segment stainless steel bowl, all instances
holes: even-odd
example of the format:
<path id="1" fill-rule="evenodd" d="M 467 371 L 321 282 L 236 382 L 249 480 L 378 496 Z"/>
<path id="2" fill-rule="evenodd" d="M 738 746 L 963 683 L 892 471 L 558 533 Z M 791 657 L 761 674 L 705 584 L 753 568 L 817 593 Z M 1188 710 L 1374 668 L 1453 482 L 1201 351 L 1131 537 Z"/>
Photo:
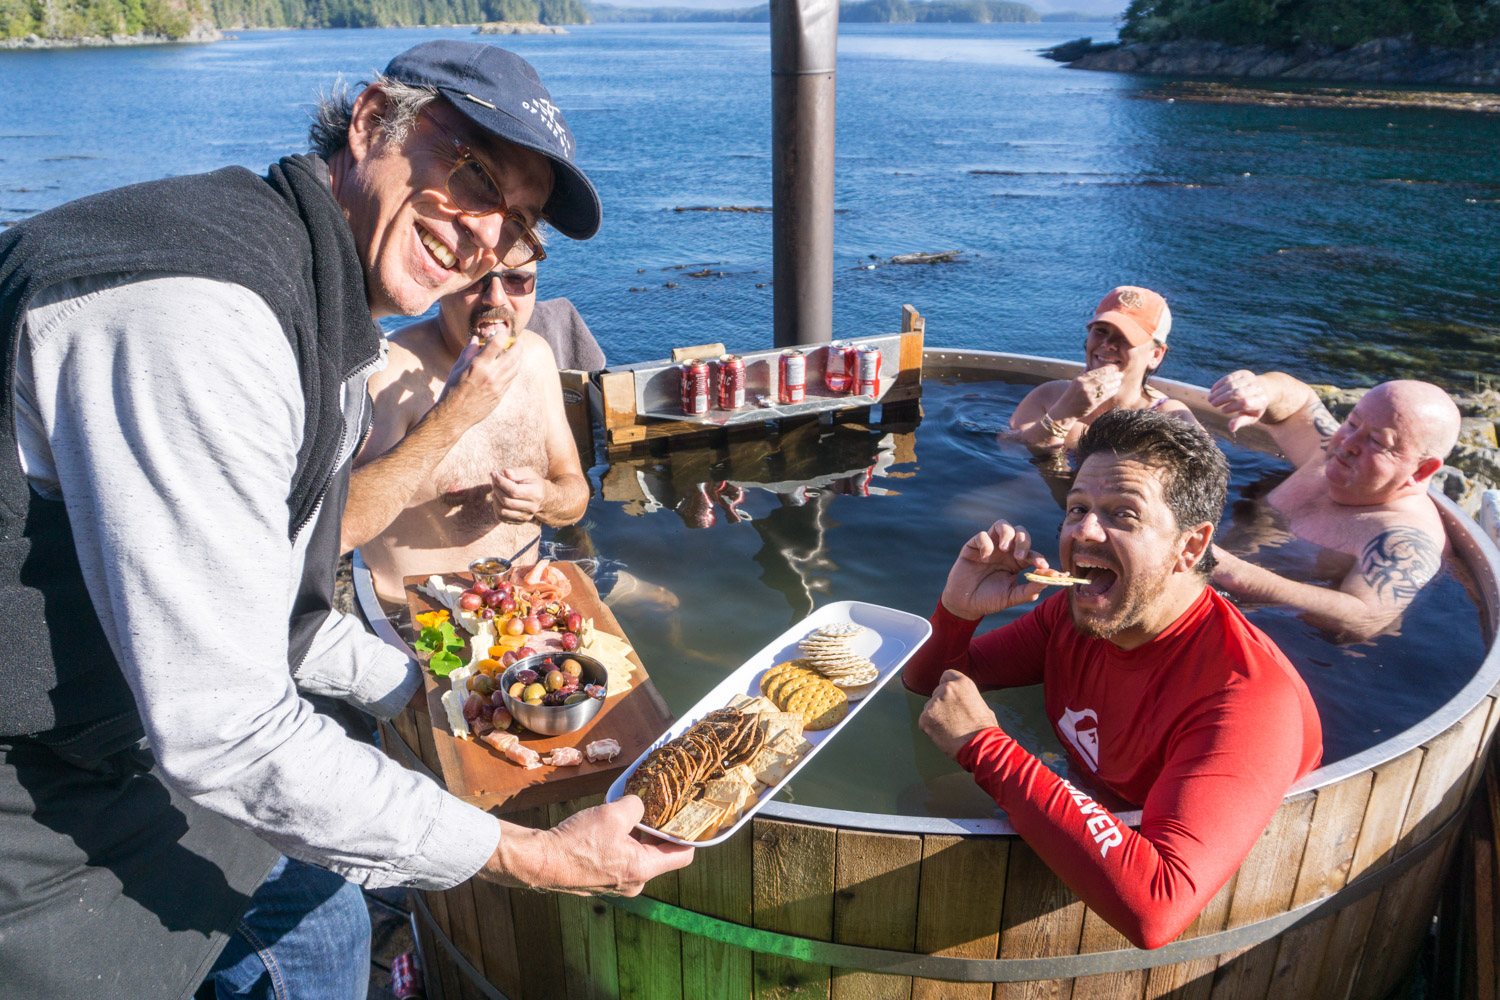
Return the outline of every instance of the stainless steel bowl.
<path id="1" fill-rule="evenodd" d="M 492 590 L 496 588 L 501 578 L 507 574 L 512 566 L 511 560 L 493 556 L 476 560 L 470 564 L 469 569 L 476 582 L 482 584 L 487 588 Z"/>
<path id="2" fill-rule="evenodd" d="M 608 672 L 600 661 L 581 653 L 551 652 L 534 655 L 515 662 L 501 674 L 500 686 L 506 707 L 516 721 L 529 730 L 544 735 L 559 735 L 579 730 L 595 716 L 603 705 L 603 699 L 590 697 L 571 705 L 558 706 L 530 705 L 510 696 L 509 691 L 520 671 L 527 669 L 536 671 L 540 679 L 567 659 L 575 659 L 582 668 L 579 691 L 589 684 L 608 685 Z"/>

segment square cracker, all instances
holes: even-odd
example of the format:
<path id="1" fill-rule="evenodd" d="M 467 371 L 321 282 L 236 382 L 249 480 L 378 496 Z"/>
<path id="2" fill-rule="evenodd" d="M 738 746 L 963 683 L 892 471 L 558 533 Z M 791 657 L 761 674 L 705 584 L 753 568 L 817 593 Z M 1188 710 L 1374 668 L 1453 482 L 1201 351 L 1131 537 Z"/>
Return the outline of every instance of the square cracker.
<path id="1" fill-rule="evenodd" d="M 776 713 L 780 711 L 779 707 L 767 697 L 761 695 L 751 699 L 745 704 L 736 707 L 746 714 Z"/>
<path id="2" fill-rule="evenodd" d="M 742 710 L 754 701 L 751 697 L 743 693 L 738 693 L 731 699 L 726 707 Z"/>
<path id="3" fill-rule="evenodd" d="M 661 828 L 662 832 L 686 841 L 696 840 L 708 829 L 716 826 L 723 811 L 719 805 L 699 799 L 688 803 L 675 815 L 671 821 Z"/>
<path id="4" fill-rule="evenodd" d="M 762 748 L 747 766 L 754 772 L 757 780 L 764 784 L 773 786 L 783 779 L 796 763 L 797 758 L 768 746 Z"/>
<path id="5" fill-rule="evenodd" d="M 766 744 L 772 749 L 799 760 L 812 749 L 812 744 L 800 735 L 784 729 Z"/>
<path id="6" fill-rule="evenodd" d="M 804 718 L 800 713 L 783 712 L 779 711 L 773 712 L 768 712 L 760 714 L 761 724 L 767 735 L 768 740 L 775 734 L 777 730 L 793 732 L 795 736 L 800 736 L 804 727 Z"/>

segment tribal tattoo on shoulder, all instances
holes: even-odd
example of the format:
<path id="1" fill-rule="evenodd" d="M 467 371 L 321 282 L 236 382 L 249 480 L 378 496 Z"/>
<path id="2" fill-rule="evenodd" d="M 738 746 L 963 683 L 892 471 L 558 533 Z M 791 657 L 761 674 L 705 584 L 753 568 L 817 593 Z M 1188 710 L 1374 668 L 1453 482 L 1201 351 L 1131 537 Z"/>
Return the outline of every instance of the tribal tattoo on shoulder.
<path id="1" fill-rule="evenodd" d="M 1423 531 L 1408 527 L 1395 527 L 1380 533 L 1364 547 L 1360 560 L 1361 575 L 1381 599 L 1403 604 L 1412 600 L 1424 585 L 1435 576 L 1439 568 L 1441 551 L 1433 538 Z"/>
<path id="2" fill-rule="evenodd" d="M 1340 425 L 1323 403 L 1315 402 L 1312 407 L 1311 415 L 1314 427 L 1320 437 L 1322 446 L 1326 447 L 1332 436 L 1338 429 Z"/>

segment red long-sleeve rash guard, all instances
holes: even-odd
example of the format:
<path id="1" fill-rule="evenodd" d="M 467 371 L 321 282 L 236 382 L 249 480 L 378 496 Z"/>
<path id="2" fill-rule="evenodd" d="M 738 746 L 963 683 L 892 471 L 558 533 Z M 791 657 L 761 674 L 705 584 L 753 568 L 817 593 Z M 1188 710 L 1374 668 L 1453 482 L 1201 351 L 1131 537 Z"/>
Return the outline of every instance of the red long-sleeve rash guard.
<path id="1" fill-rule="evenodd" d="M 930 695 L 945 669 L 961 670 L 984 689 L 1043 684 L 1047 715 L 1078 769 L 1093 774 L 1100 785 L 1143 809 L 1138 833 L 1047 767 L 996 727 L 980 732 L 959 752 L 958 761 L 1006 812 L 1014 828 L 1075 893 L 1138 947 L 1157 948 L 1178 936 L 1242 862 L 1295 779 L 1317 767 L 1322 752 L 1320 722 L 1306 686 L 1278 648 L 1217 593 L 1206 587 L 1202 596 L 1161 635 L 1132 651 L 1080 634 L 1072 625 L 1065 593 L 1059 592 L 1023 617 L 973 641 L 976 622 L 957 618 L 940 605 L 931 619 L 935 633 L 909 663 L 902 678 L 910 690 Z"/>

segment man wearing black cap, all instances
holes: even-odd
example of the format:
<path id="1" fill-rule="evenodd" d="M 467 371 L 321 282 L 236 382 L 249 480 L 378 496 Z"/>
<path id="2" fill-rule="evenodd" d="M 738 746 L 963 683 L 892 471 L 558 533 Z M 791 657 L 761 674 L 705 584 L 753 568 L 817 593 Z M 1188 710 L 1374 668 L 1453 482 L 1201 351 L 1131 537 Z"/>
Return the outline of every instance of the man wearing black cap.
<path id="1" fill-rule="evenodd" d="M 498 266 L 519 267 L 543 257 L 539 222 L 580 240 L 598 230 L 598 195 L 574 162 L 573 137 L 532 68 L 516 56 L 485 45 L 442 40 L 402 53 L 372 85 L 313 127 L 318 155 L 285 157 L 262 178 L 238 168 L 138 185 L 59 206 L 0 235 L 0 332 L 6 357 L 0 419 L 0 765 L 0 997 L 189 997 L 208 974 L 220 996 L 363 997 L 369 929 L 355 885 L 445 888 L 475 875 L 570 892 L 636 892 L 647 878 L 689 862 L 692 852 L 645 846 L 628 835 L 642 808 L 634 797 L 584 813 L 545 833 L 504 824 L 350 738 L 300 693 L 339 697 L 384 717 L 399 711 L 420 687 L 418 666 L 331 608 L 349 460 L 368 428 L 366 378 L 383 360 L 379 316 L 418 313 Z M 481 384 L 497 366 L 500 342 L 473 358 L 469 380 Z"/>

